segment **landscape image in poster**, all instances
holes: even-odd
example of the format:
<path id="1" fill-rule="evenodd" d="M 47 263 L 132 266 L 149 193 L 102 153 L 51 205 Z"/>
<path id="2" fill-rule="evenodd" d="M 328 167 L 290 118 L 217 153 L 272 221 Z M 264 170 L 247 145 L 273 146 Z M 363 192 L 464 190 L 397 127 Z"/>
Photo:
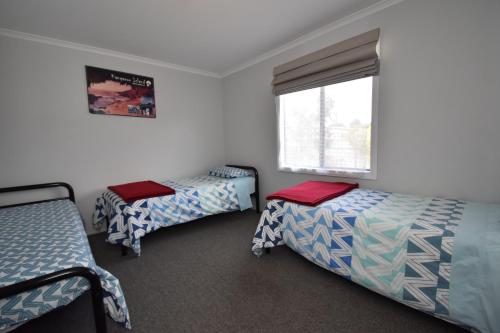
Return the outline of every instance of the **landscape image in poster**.
<path id="1" fill-rule="evenodd" d="M 87 89 L 89 109 L 90 113 L 152 118 L 156 118 L 156 112 L 154 90 L 154 82 L 153 78 L 110 70 L 88 66 L 86 66 Z"/>

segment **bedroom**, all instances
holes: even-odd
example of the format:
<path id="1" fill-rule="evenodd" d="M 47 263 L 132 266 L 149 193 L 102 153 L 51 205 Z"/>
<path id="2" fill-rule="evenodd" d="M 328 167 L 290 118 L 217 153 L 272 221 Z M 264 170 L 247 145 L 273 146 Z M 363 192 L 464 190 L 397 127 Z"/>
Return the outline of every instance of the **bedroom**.
<path id="1" fill-rule="evenodd" d="M 394 0 L 276 1 L 254 3 L 221 1 L 147 1 L 140 3 L 111 1 L 0 1 L 0 115 L 0 188 L 64 181 L 72 186 L 80 218 L 79 231 L 87 236 L 95 263 L 118 279 L 129 311 L 131 332 L 191 331 L 196 332 L 270 331 L 407 332 L 462 331 L 484 316 L 489 325 L 474 328 L 486 332 L 498 332 L 500 324 L 490 317 L 498 303 L 483 307 L 468 305 L 481 312 L 454 325 L 406 306 L 315 265 L 288 246 L 279 246 L 257 258 L 252 251 L 252 242 L 262 216 L 251 209 L 242 212 L 233 204 L 218 210 L 189 211 L 178 219 L 196 220 L 148 233 L 137 247 L 127 242 L 128 254 L 122 257 L 117 229 L 128 231 L 129 221 L 117 214 L 105 232 L 105 220 L 97 231 L 94 224 L 97 201 L 109 186 L 142 181 L 164 181 L 208 176 L 208 170 L 226 165 L 253 166 L 259 174 L 245 168 L 254 208 L 259 197 L 261 210 L 265 215 L 268 195 L 307 181 L 359 183 L 359 190 L 375 190 L 425 198 L 434 197 L 500 205 L 500 178 L 497 173 L 500 162 L 500 108 L 500 21 L 500 3 L 495 0 L 467 1 Z M 321 131 L 301 132 L 296 141 L 285 141 L 282 135 L 289 129 L 279 122 L 287 98 L 309 89 L 282 94 L 272 85 L 279 68 L 372 31 L 377 48 L 367 48 L 377 66 L 367 69 L 367 78 L 374 77 L 367 94 L 365 134 L 356 135 L 370 148 L 363 150 L 365 174 L 338 171 L 344 167 L 325 168 L 307 164 L 328 154 L 316 143 L 331 123 L 318 121 Z M 154 117 L 146 98 L 141 106 L 130 107 L 132 117 L 93 113 L 89 82 L 106 72 L 151 79 L 155 105 Z M 49 331 L 95 332 L 90 292 L 20 326 L 18 321 L 4 328 L 18 332 Z M 67 196 L 64 187 L 37 191 L 2 193 L 0 206 Z M 308 158 L 286 161 L 278 157 L 287 144 L 306 143 L 296 155 Z M 498 295 L 498 267 L 488 267 L 487 281 L 493 295 Z M 108 332 L 128 332 L 122 325 L 105 316 Z M 10 246 L 11 233 L 2 225 L 1 249 Z M 2 274 L 11 268 L 12 262 L 0 260 Z M 192 187 L 192 183 L 168 185 L 183 195 L 180 185 Z M 238 180 L 220 178 L 236 190 Z M 296 170 L 286 162 L 308 162 Z M 128 217 L 143 211 L 127 208 Z M 0 278 L 0 287 L 15 283 Z M 87 68 L 102 70 L 92 77 Z M 498 249 L 486 255 L 498 259 Z M 294 122 L 304 125 L 300 113 Z M 320 101 L 322 91 L 314 86 L 317 96 Z M 313 109 L 321 119 L 321 107 Z M 0 223 L 15 223 L 4 217 Z M 15 208 L 22 213 L 26 205 Z"/>

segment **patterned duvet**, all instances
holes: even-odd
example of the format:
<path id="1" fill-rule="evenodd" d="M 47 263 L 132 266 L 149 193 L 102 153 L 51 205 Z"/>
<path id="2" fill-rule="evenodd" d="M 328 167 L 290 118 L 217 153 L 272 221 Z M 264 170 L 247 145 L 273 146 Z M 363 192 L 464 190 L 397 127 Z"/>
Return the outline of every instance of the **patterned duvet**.
<path id="1" fill-rule="evenodd" d="M 59 200 L 50 202 L 0 209 L 0 223 L 2 230 L 0 234 L 0 288 L 57 271 L 73 267 L 87 267 L 93 269 L 100 278 L 104 293 L 104 303 L 106 311 L 114 320 L 121 323 L 130 328 L 128 309 L 118 280 L 108 272 L 95 264 L 79 213 L 75 205 L 70 200 Z M 28 321 L 54 309 L 69 303 L 89 289 L 90 285 L 85 278 L 75 277 L 0 300 L 0 331 L 8 331 Z"/>
<path id="2" fill-rule="evenodd" d="M 500 205 L 484 205 L 457 200 L 437 198 L 426 198 L 362 189 L 358 189 L 313 208 L 279 200 L 269 201 L 261 217 L 253 242 L 253 253 L 260 255 L 263 249 L 285 244 L 306 258 L 322 267 L 384 295 L 424 312 L 481 332 L 500 332 L 500 285 Z"/>
<path id="3" fill-rule="evenodd" d="M 115 192 L 107 191 L 97 199 L 93 220 L 94 226 L 97 230 L 103 229 L 107 218 L 109 222 L 107 242 L 114 244 L 120 244 L 132 248 L 136 254 L 140 254 L 140 238 L 149 233 L 160 228 L 183 223 L 211 215 L 238 210 L 240 206 L 239 196 L 244 194 L 238 193 L 235 181 L 245 180 L 253 187 L 254 177 L 246 177 L 235 180 L 211 176 L 201 176 L 187 179 L 163 181 L 161 183 L 175 189 L 177 194 L 147 199 L 138 200 L 131 204 L 126 204 Z M 248 196 L 254 190 L 250 190 L 245 195 Z"/>

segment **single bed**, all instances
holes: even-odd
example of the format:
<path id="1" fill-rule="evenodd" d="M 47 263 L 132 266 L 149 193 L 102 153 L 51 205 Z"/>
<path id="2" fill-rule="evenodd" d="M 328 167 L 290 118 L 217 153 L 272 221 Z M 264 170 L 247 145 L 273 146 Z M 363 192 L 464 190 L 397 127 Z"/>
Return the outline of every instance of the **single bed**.
<path id="1" fill-rule="evenodd" d="M 106 332 L 105 311 L 115 320 L 130 329 L 128 309 L 118 279 L 105 270 L 97 266 L 92 255 L 80 215 L 74 203 L 74 192 L 70 185 L 65 183 L 50 183 L 0 189 L 0 193 L 14 192 L 55 187 L 65 187 L 69 193 L 69 197 L 5 206 L 0 207 L 0 224 L 1 228 L 0 239 L 0 332 L 7 332 L 31 320 L 57 308 L 68 304 L 90 288 L 92 295 L 94 319 L 97 332 L 101 333 Z"/>
<path id="2" fill-rule="evenodd" d="M 363 189 L 355 189 L 348 193 L 314 207 L 306 206 L 281 200 L 270 200 L 262 214 L 253 241 L 253 251 L 257 256 L 273 247 L 284 244 L 314 263 L 343 277 L 409 306 L 474 331 L 487 332 L 500 332 L 500 218 L 500 205 L 475 203 L 458 200 L 439 198 L 427 198 Z"/>
<path id="3" fill-rule="evenodd" d="M 208 175 L 176 180 L 168 180 L 159 182 L 176 190 L 176 194 L 138 200 L 128 205 L 120 196 L 111 191 L 106 191 L 97 199 L 93 219 L 95 230 L 107 229 L 107 241 L 112 244 L 121 245 L 122 253 L 125 256 L 129 247 L 139 256 L 141 251 L 140 239 L 147 234 L 161 228 L 196 220 L 206 216 L 245 209 L 252 207 L 251 197 L 255 198 L 255 209 L 259 214 L 259 198 L 258 173 L 255 167 L 234 165 L 227 165 L 227 167 L 236 168 L 249 171 L 251 176 L 234 178 L 227 178 Z"/>

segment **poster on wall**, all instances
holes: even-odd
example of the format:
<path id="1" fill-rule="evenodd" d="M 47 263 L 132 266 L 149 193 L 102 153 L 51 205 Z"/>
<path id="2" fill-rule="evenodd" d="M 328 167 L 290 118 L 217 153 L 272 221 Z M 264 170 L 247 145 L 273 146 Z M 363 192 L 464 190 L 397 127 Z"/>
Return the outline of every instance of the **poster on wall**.
<path id="1" fill-rule="evenodd" d="M 156 118 L 156 111 L 154 89 L 154 78 L 127 73 L 94 67 L 86 66 L 87 92 L 89 109 L 90 113 L 99 114 L 127 116 L 151 118 Z"/>

